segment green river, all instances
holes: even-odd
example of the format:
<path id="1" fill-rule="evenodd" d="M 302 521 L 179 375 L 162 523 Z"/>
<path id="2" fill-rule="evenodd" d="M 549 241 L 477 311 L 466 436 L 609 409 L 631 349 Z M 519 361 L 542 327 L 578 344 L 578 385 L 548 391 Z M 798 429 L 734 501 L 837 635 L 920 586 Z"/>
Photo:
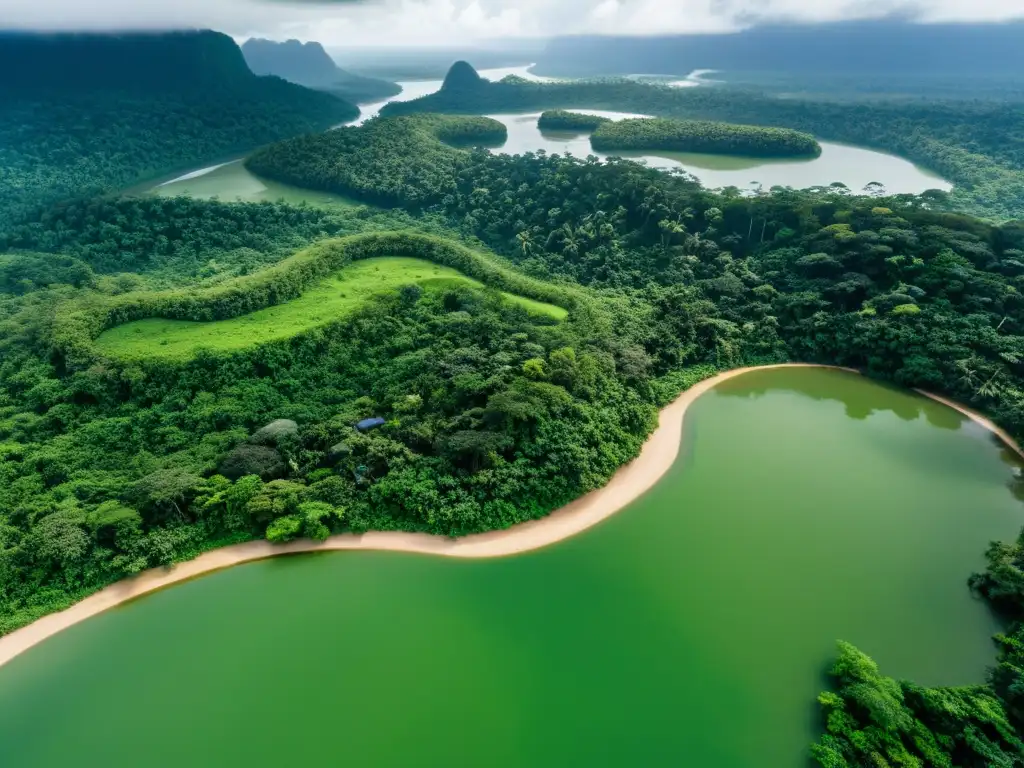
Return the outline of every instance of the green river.
<path id="1" fill-rule="evenodd" d="M 335 553 L 284 558 L 240 566 L 150 595 L 75 626 L 0 668 L 0 765 L 21 768 L 159 768 L 243 766 L 692 766 L 702 768 L 803 768 L 818 722 L 815 702 L 838 637 L 851 641 L 875 658 L 887 673 L 934 685 L 980 682 L 995 653 L 989 638 L 998 625 L 965 586 L 990 539 L 1015 537 L 1024 517 L 1012 490 L 1016 463 L 988 433 L 949 408 L 839 371 L 780 369 L 739 376 L 700 398 L 688 411 L 681 457 L 659 485 L 619 514 L 575 538 L 527 555 L 487 561 L 460 561 L 386 553 Z"/>
<path id="2" fill-rule="evenodd" d="M 618 152 L 613 154 L 639 160 L 661 169 L 681 169 L 695 176 L 708 188 L 732 186 L 745 190 L 778 185 L 800 189 L 840 182 L 858 193 L 871 182 L 879 182 L 890 194 L 907 193 L 916 194 L 935 188 L 949 191 L 952 186 L 937 175 L 897 156 L 864 148 L 822 141 L 822 154 L 817 158 L 795 159 L 771 159 L 689 153 Z M 198 169 L 186 174 L 132 188 L 128 194 L 184 195 L 207 199 L 215 197 L 225 202 L 275 200 L 328 207 L 353 204 L 352 200 L 339 195 L 302 189 L 260 178 L 246 169 L 240 157 L 230 162 Z M 524 114 L 497 114 L 489 116 L 504 123 L 508 130 L 508 140 L 495 151 L 516 155 L 540 150 L 583 157 L 593 154 L 603 158 L 609 156 L 592 150 L 588 133 L 540 131 L 537 126 L 538 112 Z M 440 90 L 441 81 L 411 81 L 399 83 L 404 90 L 391 100 L 409 100 Z M 526 67 L 480 70 L 481 76 L 496 81 L 508 75 L 545 80 L 531 74 Z M 362 113 L 354 125 L 375 117 L 387 100 L 361 106 Z M 620 119 L 644 116 L 598 110 L 579 109 L 574 111 Z M 695 87 L 700 83 L 698 70 L 695 77 L 679 81 L 680 85 Z"/>

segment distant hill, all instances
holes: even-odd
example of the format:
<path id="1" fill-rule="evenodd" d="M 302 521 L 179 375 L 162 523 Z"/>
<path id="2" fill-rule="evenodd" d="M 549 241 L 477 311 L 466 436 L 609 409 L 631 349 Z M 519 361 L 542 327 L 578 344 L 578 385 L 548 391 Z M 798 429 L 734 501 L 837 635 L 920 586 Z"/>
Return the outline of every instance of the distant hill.
<path id="1" fill-rule="evenodd" d="M 907 21 L 885 20 L 879 21 L 757 27 L 738 33 L 642 37 L 586 36 L 553 38 L 538 59 L 537 73 L 573 77 L 620 74 L 683 74 L 703 68 L 741 72 L 812 73 L 818 76 L 830 73 L 889 75 L 978 75 L 1022 73 L 1024 66 L 1024 22 L 997 24 L 916 24 Z"/>
<path id="2" fill-rule="evenodd" d="M 143 89 L 219 88 L 249 86 L 256 80 L 234 41 L 226 35 L 211 31 L 185 32 L 114 34 L 56 34 L 0 33 L 0 88 Z"/>
<path id="3" fill-rule="evenodd" d="M 54 203 L 114 191 L 140 181 L 246 151 L 280 139 L 321 130 L 358 117 L 359 108 L 328 93 L 312 90 L 275 77 L 258 77 L 250 71 L 233 39 L 218 33 L 201 31 L 154 34 L 12 34 L 0 36 L 0 232 L 6 224 L 35 216 Z"/>
<path id="4" fill-rule="evenodd" d="M 241 49 L 249 68 L 257 75 L 276 75 L 294 83 L 335 93 L 349 101 L 362 102 L 380 100 L 399 94 L 402 89 L 397 84 L 381 79 L 357 75 L 339 68 L 320 43 L 291 40 L 282 42 L 253 38 L 246 41 Z"/>
<path id="5" fill-rule="evenodd" d="M 489 40 L 486 47 L 461 46 L 438 48 L 434 47 L 428 48 L 403 47 L 330 49 L 330 55 L 346 70 L 363 75 L 394 80 L 442 80 L 453 61 L 464 60 L 473 62 L 476 67 L 483 69 L 522 66 L 536 61 L 544 48 L 546 41 L 514 39 L 507 40 Z"/>
<path id="6" fill-rule="evenodd" d="M 456 61 L 450 68 L 447 73 L 443 82 L 441 90 L 450 91 L 450 90 L 469 89 L 480 86 L 484 81 L 472 65 L 465 61 Z"/>

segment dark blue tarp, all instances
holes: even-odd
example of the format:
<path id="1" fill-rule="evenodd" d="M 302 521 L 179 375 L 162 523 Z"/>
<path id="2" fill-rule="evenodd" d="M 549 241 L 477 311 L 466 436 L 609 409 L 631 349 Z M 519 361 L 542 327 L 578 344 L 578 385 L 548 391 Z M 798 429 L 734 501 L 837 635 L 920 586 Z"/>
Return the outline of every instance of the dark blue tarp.
<path id="1" fill-rule="evenodd" d="M 384 418 L 376 417 L 362 420 L 357 423 L 356 428 L 360 431 L 364 431 L 384 425 L 386 423 Z"/>

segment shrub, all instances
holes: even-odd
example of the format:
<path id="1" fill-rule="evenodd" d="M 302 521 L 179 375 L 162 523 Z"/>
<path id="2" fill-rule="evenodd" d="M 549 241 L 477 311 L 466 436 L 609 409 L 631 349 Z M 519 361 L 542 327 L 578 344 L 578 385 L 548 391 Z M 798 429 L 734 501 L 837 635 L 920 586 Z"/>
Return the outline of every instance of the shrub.
<path id="1" fill-rule="evenodd" d="M 242 444 L 235 448 L 223 461 L 218 470 L 219 474 L 232 480 L 236 480 L 247 475 L 256 475 L 265 481 L 283 477 L 287 471 L 287 466 L 279 453 L 274 449 L 266 446 L 247 444 Z"/>

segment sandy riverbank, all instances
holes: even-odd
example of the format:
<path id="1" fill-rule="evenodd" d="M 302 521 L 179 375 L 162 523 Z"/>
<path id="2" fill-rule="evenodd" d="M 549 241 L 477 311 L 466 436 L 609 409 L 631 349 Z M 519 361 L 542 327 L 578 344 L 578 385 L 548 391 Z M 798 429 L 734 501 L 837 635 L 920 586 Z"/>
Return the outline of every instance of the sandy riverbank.
<path id="1" fill-rule="evenodd" d="M 996 435 L 1005 445 L 1024 459 L 1024 449 L 1004 430 L 996 425 L 989 419 L 967 407 L 957 402 L 921 389 L 915 389 L 916 392 L 935 401 L 947 406 L 967 416 L 970 420 Z"/>
<path id="2" fill-rule="evenodd" d="M 716 375 L 693 386 L 660 412 L 658 424 L 636 459 L 618 470 L 607 484 L 539 520 L 521 523 L 508 529 L 454 539 L 426 534 L 387 532 L 335 535 L 321 543 L 303 540 L 277 545 L 264 541 L 254 541 L 210 551 L 190 561 L 168 568 L 152 569 L 108 587 L 65 610 L 43 618 L 0 639 L 0 665 L 64 629 L 122 603 L 167 586 L 234 565 L 280 555 L 319 551 L 348 550 L 393 551 L 466 558 L 487 558 L 513 555 L 541 548 L 571 537 L 600 523 L 652 488 L 676 461 L 680 448 L 685 412 L 694 401 L 717 384 L 750 371 L 784 367 L 832 367 L 803 364 L 784 364 L 736 369 Z M 957 410 L 994 433 L 1024 458 L 1024 452 L 1003 430 L 960 404 L 926 392 L 920 393 Z"/>

